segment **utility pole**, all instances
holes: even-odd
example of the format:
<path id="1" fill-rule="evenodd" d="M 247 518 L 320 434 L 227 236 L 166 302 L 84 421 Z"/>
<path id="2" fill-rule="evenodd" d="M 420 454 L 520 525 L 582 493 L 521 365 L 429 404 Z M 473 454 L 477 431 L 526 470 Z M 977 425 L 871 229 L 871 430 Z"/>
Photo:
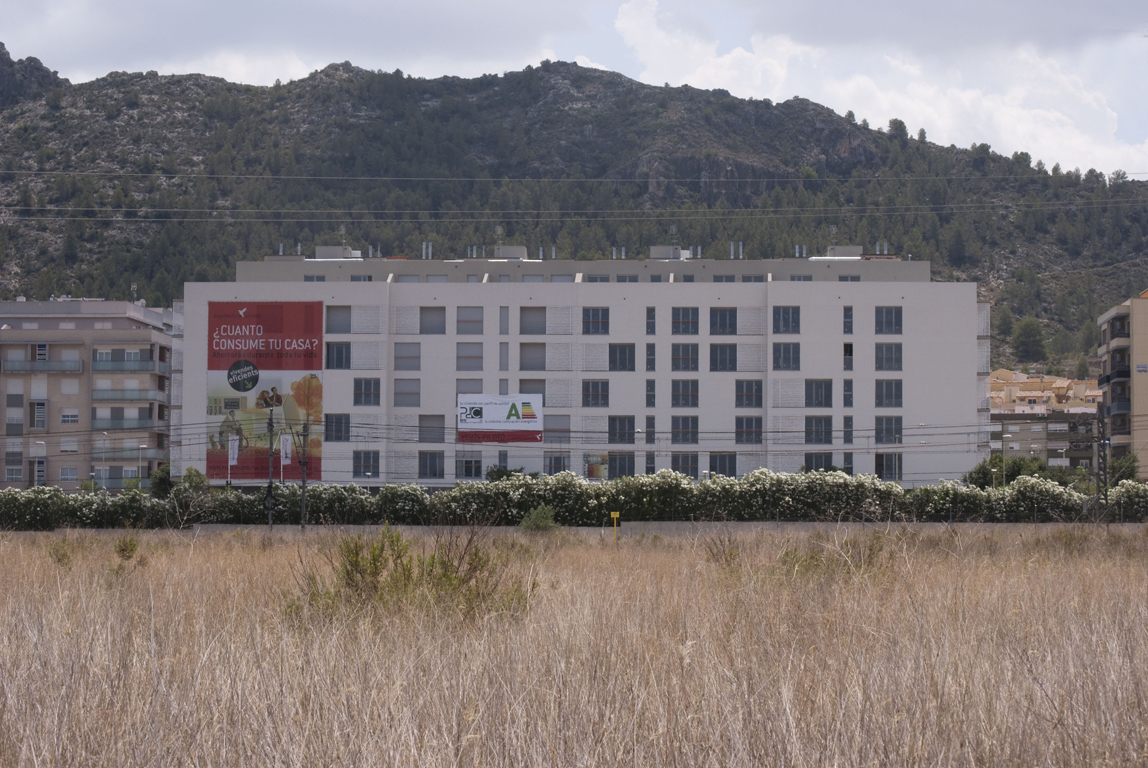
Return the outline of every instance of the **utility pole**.
<path id="1" fill-rule="evenodd" d="M 305 533 L 307 521 L 306 504 L 306 494 L 307 472 L 308 461 L 307 458 L 307 446 L 309 434 L 309 418 L 304 421 L 302 429 L 302 443 L 300 463 L 301 467 L 301 532 Z"/>
<path id="2" fill-rule="evenodd" d="M 267 425 L 268 445 L 268 483 L 265 500 L 265 506 L 267 511 L 269 531 L 273 524 L 273 512 L 274 508 L 273 481 L 274 431 L 273 408 L 270 408 Z"/>

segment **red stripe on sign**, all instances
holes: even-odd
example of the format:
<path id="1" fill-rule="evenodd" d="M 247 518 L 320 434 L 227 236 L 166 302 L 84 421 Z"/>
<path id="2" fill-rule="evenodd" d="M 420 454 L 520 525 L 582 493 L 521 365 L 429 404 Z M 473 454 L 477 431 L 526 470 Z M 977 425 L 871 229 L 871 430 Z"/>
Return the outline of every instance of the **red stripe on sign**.
<path id="1" fill-rule="evenodd" d="M 468 431 L 459 430 L 457 440 L 461 443 L 503 443 L 526 442 L 542 442 L 544 434 L 540 431 L 516 430 L 512 431 Z"/>

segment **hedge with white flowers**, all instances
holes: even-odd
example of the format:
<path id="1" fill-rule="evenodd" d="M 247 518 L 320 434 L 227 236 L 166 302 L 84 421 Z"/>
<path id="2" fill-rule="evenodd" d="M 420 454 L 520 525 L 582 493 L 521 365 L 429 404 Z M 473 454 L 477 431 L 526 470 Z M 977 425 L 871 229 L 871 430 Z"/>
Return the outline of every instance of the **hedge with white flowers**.
<path id="1" fill-rule="evenodd" d="M 1005 489 L 985 490 L 952 482 L 909 490 L 871 476 L 850 476 L 840 472 L 785 474 L 762 469 L 737 478 L 717 477 L 699 483 L 682 474 L 668 471 L 595 483 L 569 473 L 537 478 L 517 474 L 500 481 L 465 483 L 432 494 L 418 485 L 391 485 L 372 491 L 352 485 L 311 485 L 307 494 L 308 520 L 313 523 L 372 524 L 387 522 L 400 524 L 469 523 L 515 525 L 533 508 L 546 504 L 554 510 L 556 523 L 569 526 L 609 525 L 611 511 L 620 511 L 622 521 L 711 520 L 746 521 L 918 521 L 991 522 L 1072 521 L 1085 519 L 1087 497 L 1048 480 L 1021 476 Z M 178 483 L 168 499 L 156 499 L 137 489 L 113 496 L 105 492 L 67 494 L 55 487 L 0 490 L 0 529 L 19 530 L 96 527 L 176 528 L 198 523 L 264 523 L 268 514 L 263 495 Z M 1148 485 L 1125 480 L 1110 494 L 1113 505 L 1121 505 L 1125 521 L 1148 520 Z M 277 524 L 299 523 L 301 489 L 296 485 L 275 485 L 272 515 Z"/>

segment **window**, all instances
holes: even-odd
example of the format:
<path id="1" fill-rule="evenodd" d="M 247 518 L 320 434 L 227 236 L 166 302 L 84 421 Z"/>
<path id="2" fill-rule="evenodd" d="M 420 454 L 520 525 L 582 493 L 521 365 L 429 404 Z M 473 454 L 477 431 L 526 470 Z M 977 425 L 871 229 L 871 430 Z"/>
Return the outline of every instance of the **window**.
<path id="1" fill-rule="evenodd" d="M 544 275 L 523 275 L 522 282 L 527 283 L 540 283 L 544 282 Z"/>
<path id="2" fill-rule="evenodd" d="M 845 306 L 843 309 L 843 334 L 848 335 L 853 335 L 853 306 Z"/>
<path id="3" fill-rule="evenodd" d="M 671 403 L 671 407 L 699 407 L 698 380 L 672 380 Z"/>
<path id="4" fill-rule="evenodd" d="M 545 404 L 545 389 L 546 383 L 544 379 L 519 379 L 519 394 L 537 395 L 538 400 L 533 402 L 540 402 L 544 408 Z"/>
<path id="5" fill-rule="evenodd" d="M 330 414 L 325 414 L 325 429 L 324 440 L 327 442 L 349 442 L 351 438 L 350 422 L 350 418 L 349 414 Z"/>
<path id="6" fill-rule="evenodd" d="M 710 308 L 710 335 L 737 335 L 737 310 L 733 308 L 722 309 L 716 308 Z"/>
<path id="7" fill-rule="evenodd" d="M 18 467 L 6 467 L 6 482 L 19 482 L 23 480 L 22 468 Z"/>
<path id="8" fill-rule="evenodd" d="M 763 395 L 763 382 L 760 380 L 737 380 L 735 383 L 735 407 L 742 408 L 758 408 L 762 407 Z"/>
<path id="9" fill-rule="evenodd" d="M 875 361 L 875 370 L 880 371 L 902 371 L 902 343 L 879 343 L 874 346 L 876 352 Z"/>
<path id="10" fill-rule="evenodd" d="M 898 416 L 894 417 L 878 416 L 875 421 L 875 443 L 880 445 L 889 444 L 902 444 L 903 440 L 903 436 L 902 417 Z"/>
<path id="11" fill-rule="evenodd" d="M 656 307 L 646 307 L 646 335 L 656 335 Z"/>
<path id="12" fill-rule="evenodd" d="M 61 467 L 59 473 L 59 482 L 78 482 L 78 471 L 76 467 Z"/>
<path id="13" fill-rule="evenodd" d="M 832 416 L 805 416 L 805 444 L 832 444 Z"/>
<path id="14" fill-rule="evenodd" d="M 634 476 L 635 472 L 635 457 L 633 452 L 610 452 L 608 455 L 608 479 L 613 479 Z"/>
<path id="15" fill-rule="evenodd" d="M 522 335 L 545 335 L 547 328 L 547 316 L 546 307 L 520 307 L 520 329 L 519 333 Z"/>
<path id="16" fill-rule="evenodd" d="M 483 370 L 483 344 L 480 342 L 476 343 L 470 342 L 456 342 L 456 371 L 479 371 Z"/>
<path id="17" fill-rule="evenodd" d="M 672 355 L 671 370 L 676 371 L 699 371 L 698 359 L 699 349 L 699 344 L 672 344 Z"/>
<path id="18" fill-rule="evenodd" d="M 650 275 L 650 283 L 662 283 L 662 275 Z"/>
<path id="19" fill-rule="evenodd" d="M 582 407 L 609 407 L 609 380 L 582 380 Z"/>
<path id="20" fill-rule="evenodd" d="M 671 420 L 671 442 L 675 444 L 697 444 L 699 440 L 698 416 L 673 416 Z"/>
<path id="21" fill-rule="evenodd" d="M 609 344 L 609 371 L 636 371 L 636 350 L 634 344 Z"/>
<path id="22" fill-rule="evenodd" d="M 823 380 L 805 379 L 805 408 L 832 408 L 832 380 Z"/>
<path id="23" fill-rule="evenodd" d="M 400 283 L 419 283 L 419 275 L 397 275 L 395 282 Z"/>
<path id="24" fill-rule="evenodd" d="M 554 475 L 563 472 L 569 471 L 570 463 L 570 458 L 569 453 L 563 452 L 544 452 L 544 473 L 547 475 Z"/>
<path id="25" fill-rule="evenodd" d="M 773 370 L 778 371 L 800 371 L 800 343 L 773 343 Z"/>
<path id="26" fill-rule="evenodd" d="M 421 369 L 421 343 L 394 343 L 394 370 L 399 371 L 417 371 Z"/>
<path id="27" fill-rule="evenodd" d="M 333 342 L 327 344 L 327 369 L 338 370 L 350 369 L 351 365 L 351 344 L 348 342 Z"/>
<path id="28" fill-rule="evenodd" d="M 543 415 L 544 443 L 570 443 L 571 439 L 570 434 L 570 415 Z"/>
<path id="29" fill-rule="evenodd" d="M 440 479 L 444 477 L 445 455 L 443 451 L 418 451 L 419 469 L 419 479 Z"/>
<path id="30" fill-rule="evenodd" d="M 509 371 L 509 342 L 499 342 L 499 371 Z"/>
<path id="31" fill-rule="evenodd" d="M 59 449 L 61 453 L 77 453 L 79 450 L 79 442 L 77 437 L 62 437 L 60 440 L 60 445 Z"/>
<path id="32" fill-rule="evenodd" d="M 760 283 L 764 282 L 764 275 L 742 275 L 742 283 Z"/>
<path id="33" fill-rule="evenodd" d="M 678 472 L 687 476 L 695 480 L 698 478 L 698 453 L 673 453 L 671 457 L 671 468 L 674 472 Z"/>
<path id="34" fill-rule="evenodd" d="M 902 334 L 902 307 L 876 307 L 876 323 L 875 334 Z"/>
<path id="35" fill-rule="evenodd" d="M 851 476 L 854 474 L 853 452 L 845 452 L 843 455 L 843 460 L 842 471 Z"/>
<path id="36" fill-rule="evenodd" d="M 773 334 L 800 334 L 800 306 L 777 306 L 773 308 Z"/>
<path id="37" fill-rule="evenodd" d="M 653 343 L 646 343 L 646 371 L 655 371 L 656 355 L 656 345 Z"/>
<path id="38" fill-rule="evenodd" d="M 609 335 L 609 308 L 584 308 L 583 311 L 582 334 L 586 335 Z"/>
<path id="39" fill-rule="evenodd" d="M 854 416 L 845 416 L 843 419 L 843 444 L 853 444 L 853 430 L 854 426 L 853 421 Z"/>
<path id="40" fill-rule="evenodd" d="M 839 282 L 860 282 L 860 275 L 839 275 Z"/>
<path id="41" fill-rule="evenodd" d="M 354 378 L 353 404 L 357 406 L 379 406 L 381 398 L 381 380 L 377 378 Z"/>
<path id="42" fill-rule="evenodd" d="M 372 282 L 372 275 L 351 275 L 351 282 Z"/>
<path id="43" fill-rule="evenodd" d="M 682 275 L 682 282 L 687 283 L 693 283 L 695 278 L 693 274 Z"/>
<path id="44" fill-rule="evenodd" d="M 730 283 L 735 282 L 735 276 L 731 275 L 714 275 L 713 278 L 713 282 L 718 283 Z"/>
<path id="45" fill-rule="evenodd" d="M 887 481 L 902 481 L 902 453 L 879 453 L 875 455 L 875 473 L 880 480 Z"/>
<path id="46" fill-rule="evenodd" d="M 722 475 L 728 477 L 737 477 L 736 458 L 736 453 L 721 452 L 723 453 L 710 453 L 709 460 L 709 470 L 712 475 Z"/>
<path id="47" fill-rule="evenodd" d="M 645 475 L 652 475 L 656 473 L 655 456 L 655 452 L 651 451 L 647 451 L 645 454 Z"/>
<path id="48" fill-rule="evenodd" d="M 699 309 L 695 307 L 674 307 L 672 310 L 672 316 L 671 333 L 674 335 L 697 335 L 699 331 L 698 327 L 699 323 Z"/>
<path id="49" fill-rule="evenodd" d="M 325 282 L 325 275 L 304 275 L 304 282 Z"/>
<path id="50" fill-rule="evenodd" d="M 480 335 L 484 333 L 484 312 L 483 307 L 461 306 L 456 308 L 456 334 L 461 335 Z"/>
<path id="51" fill-rule="evenodd" d="M 446 307 L 420 307 L 420 328 L 419 333 L 423 335 L 438 335 L 446 333 Z"/>
<path id="52" fill-rule="evenodd" d="M 509 307 L 499 307 L 499 335 L 509 335 Z"/>
<path id="53" fill-rule="evenodd" d="M 737 344 L 710 344 L 710 372 L 737 372 Z"/>
<path id="54" fill-rule="evenodd" d="M 499 379 L 499 396 L 505 396 L 509 394 L 509 379 Z"/>
<path id="55" fill-rule="evenodd" d="M 394 407 L 418 407 L 421 403 L 421 379 L 394 379 L 394 394 L 393 403 Z"/>
<path id="56" fill-rule="evenodd" d="M 525 371 L 546 371 L 546 343 L 522 343 L 520 346 L 520 370 Z"/>
<path id="57" fill-rule="evenodd" d="M 797 282 L 803 282 L 812 281 L 812 275 L 790 275 L 790 281 Z"/>
<path id="58" fill-rule="evenodd" d="M 587 275 L 586 282 L 591 283 L 605 283 L 609 282 L 609 275 Z"/>
<path id="59" fill-rule="evenodd" d="M 645 406 L 648 408 L 652 408 L 656 407 L 656 380 L 652 379 L 646 379 L 646 395 Z"/>
<path id="60" fill-rule="evenodd" d="M 876 386 L 875 407 L 902 407 L 902 380 L 876 380 Z"/>
<path id="61" fill-rule="evenodd" d="M 633 444 L 635 441 L 635 418 L 632 416 L 610 416 L 608 419 L 608 443 L 617 444 Z"/>
<path id="62" fill-rule="evenodd" d="M 655 438 L 656 434 L 655 427 L 655 416 L 650 415 L 645 418 L 645 443 L 651 445 L 655 444 Z"/>
<path id="63" fill-rule="evenodd" d="M 832 466 L 832 452 L 817 452 L 815 453 L 805 453 L 804 469 L 808 472 L 829 470 Z"/>
<path id="64" fill-rule="evenodd" d="M 482 457 L 481 452 L 469 451 L 457 451 L 455 454 L 455 475 L 457 479 L 479 479 L 483 478 Z"/>
<path id="65" fill-rule="evenodd" d="M 373 478 L 380 479 L 380 452 L 376 450 L 374 451 L 353 451 L 353 478 L 357 478 L 368 479 Z"/>
<path id="66" fill-rule="evenodd" d="M 735 417 L 735 442 L 739 444 L 760 444 L 763 442 L 762 417 L 758 416 L 752 417 Z"/>
<path id="67" fill-rule="evenodd" d="M 445 416 L 441 415 L 418 415 L 418 441 L 422 443 L 445 443 Z"/>
<path id="68" fill-rule="evenodd" d="M 79 411 L 75 408 L 63 408 L 61 411 L 61 424 L 79 424 Z"/>
<path id="69" fill-rule="evenodd" d="M 853 379 L 845 379 L 843 382 L 843 407 L 849 408 L 853 407 Z"/>
<path id="70" fill-rule="evenodd" d="M 845 343 L 843 346 L 843 370 L 848 371 L 853 371 L 853 343 Z"/>
<path id="71" fill-rule="evenodd" d="M 638 275 L 617 275 L 616 278 L 616 282 L 621 283 L 638 283 Z"/>
<path id="72" fill-rule="evenodd" d="M 326 306 L 326 333 L 331 334 L 347 334 L 351 333 L 351 306 Z"/>

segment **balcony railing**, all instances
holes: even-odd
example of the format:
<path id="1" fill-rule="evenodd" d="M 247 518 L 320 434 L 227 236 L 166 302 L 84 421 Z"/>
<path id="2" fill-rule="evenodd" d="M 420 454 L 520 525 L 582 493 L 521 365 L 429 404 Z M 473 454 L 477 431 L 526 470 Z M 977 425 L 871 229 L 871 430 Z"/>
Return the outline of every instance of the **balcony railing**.
<path id="1" fill-rule="evenodd" d="M 1115 414 L 1128 413 L 1131 411 L 1131 401 L 1128 399 L 1121 399 L 1113 401 L 1107 408 L 1107 414 L 1111 416 Z"/>
<path id="2" fill-rule="evenodd" d="M 143 449 L 132 449 L 118 448 L 120 449 L 93 450 L 91 457 L 92 461 L 103 462 L 128 461 L 132 462 L 153 460 L 158 461 L 168 461 L 168 450 L 151 448 Z"/>
<path id="3" fill-rule="evenodd" d="M 171 366 L 170 362 L 164 362 L 162 361 L 158 363 L 158 372 L 166 375 L 171 373 Z"/>
<path id="4" fill-rule="evenodd" d="M 109 478 L 105 479 L 98 479 L 94 481 L 98 489 L 115 490 L 123 490 L 129 486 L 129 483 L 136 483 L 138 480 L 138 488 L 146 490 L 150 488 L 150 478 Z"/>
<path id="5" fill-rule="evenodd" d="M 1123 366 L 1114 369 L 1108 376 L 1108 381 L 1111 382 L 1118 380 L 1127 379 L 1131 378 L 1131 371 L 1129 366 Z"/>
<path id="6" fill-rule="evenodd" d="M 167 422 L 154 419 L 131 419 L 97 418 L 92 420 L 92 430 L 146 430 L 167 429 Z"/>
<path id="7" fill-rule="evenodd" d="M 152 360 L 136 360 L 114 361 L 98 360 L 92 362 L 92 371 L 120 372 L 147 372 L 154 371 L 156 363 Z"/>
<path id="8" fill-rule="evenodd" d="M 92 391 L 92 401 L 134 401 L 145 400 L 158 401 L 164 403 L 168 402 L 168 393 L 158 390 L 130 390 L 98 389 Z"/>
<path id="9" fill-rule="evenodd" d="M 7 373 L 38 372 L 83 372 L 83 362 L 79 360 L 51 360 L 47 361 L 37 360 L 28 361 L 12 360 L 3 360 L 1 371 Z"/>
<path id="10" fill-rule="evenodd" d="M 1130 338 L 1130 331 L 1127 329 L 1121 329 L 1111 328 L 1109 335 L 1111 339 L 1126 338 Z"/>

